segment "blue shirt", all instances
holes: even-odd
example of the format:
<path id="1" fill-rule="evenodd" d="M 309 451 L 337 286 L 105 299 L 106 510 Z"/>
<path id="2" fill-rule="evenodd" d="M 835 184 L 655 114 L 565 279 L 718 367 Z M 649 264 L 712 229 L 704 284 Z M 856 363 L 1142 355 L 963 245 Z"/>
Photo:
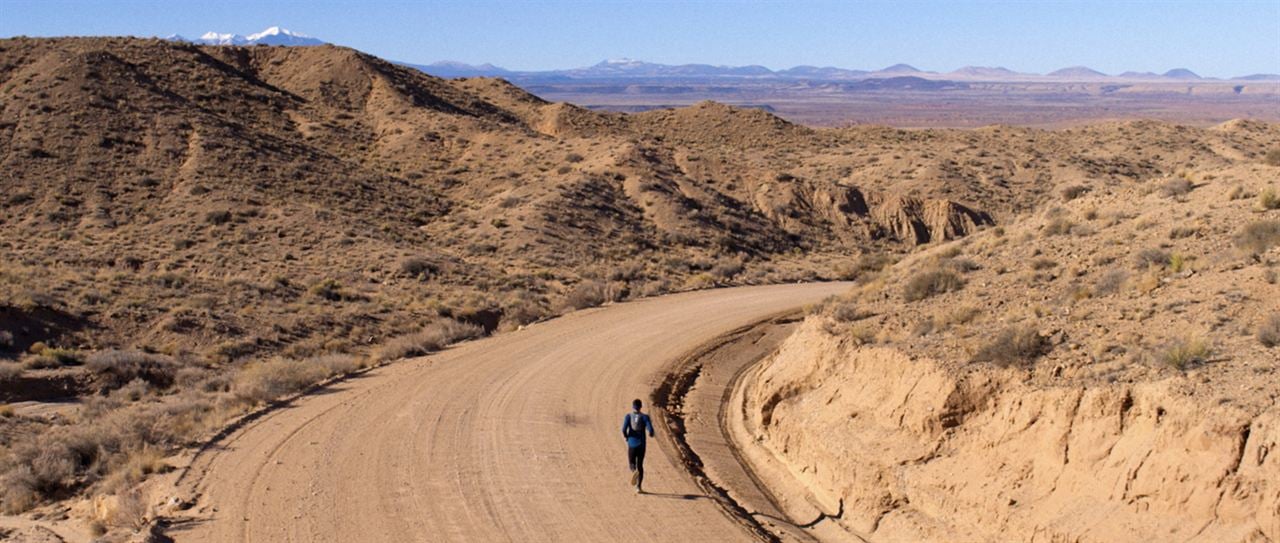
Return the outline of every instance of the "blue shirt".
<path id="1" fill-rule="evenodd" d="M 634 434 L 631 433 L 631 416 L 638 416 L 641 418 L 642 430 L 647 430 L 649 437 L 654 436 L 654 430 L 650 418 L 647 414 L 636 412 L 625 414 L 622 426 L 622 431 L 623 435 L 627 440 L 628 447 L 637 447 L 645 445 L 645 438 L 644 431 Z"/>

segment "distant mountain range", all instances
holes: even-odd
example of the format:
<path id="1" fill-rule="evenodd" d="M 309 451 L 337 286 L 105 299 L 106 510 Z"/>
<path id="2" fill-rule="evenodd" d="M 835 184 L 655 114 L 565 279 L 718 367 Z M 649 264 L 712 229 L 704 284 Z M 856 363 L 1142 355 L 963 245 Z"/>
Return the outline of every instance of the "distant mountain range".
<path id="1" fill-rule="evenodd" d="M 195 39 L 189 39 L 176 34 L 167 37 L 166 39 L 188 42 L 205 45 L 236 45 L 240 46 L 251 45 L 310 46 L 323 45 L 327 42 L 313 37 L 291 31 L 278 26 L 273 26 L 257 33 L 246 35 L 228 33 L 208 32 Z"/>
<path id="2" fill-rule="evenodd" d="M 945 73 L 923 71 L 907 64 L 897 64 L 877 70 L 864 70 L 803 65 L 775 71 L 761 65 L 723 66 L 703 64 L 670 65 L 622 58 L 606 60 L 588 67 L 539 71 L 516 71 L 489 64 L 474 65 L 452 61 L 442 61 L 429 64 L 399 63 L 436 76 L 447 78 L 470 77 L 498 77 L 526 82 L 539 81 L 613 79 L 782 79 L 836 81 L 855 81 L 879 78 L 909 77 L 920 80 L 941 79 L 964 81 L 1007 81 L 1043 79 L 1081 81 L 1116 79 L 1162 81 L 1212 81 L 1218 79 L 1204 78 L 1186 68 L 1174 68 L 1162 74 L 1132 71 L 1111 75 L 1083 66 L 1068 67 L 1044 74 L 1022 73 L 1002 67 L 967 66 Z M 189 39 L 173 34 L 168 39 L 207 45 L 256 45 L 311 46 L 327 44 L 323 40 L 274 26 L 261 32 L 247 35 L 208 32 L 196 39 Z M 1251 74 L 1230 79 L 1247 81 L 1280 81 L 1280 74 Z"/>

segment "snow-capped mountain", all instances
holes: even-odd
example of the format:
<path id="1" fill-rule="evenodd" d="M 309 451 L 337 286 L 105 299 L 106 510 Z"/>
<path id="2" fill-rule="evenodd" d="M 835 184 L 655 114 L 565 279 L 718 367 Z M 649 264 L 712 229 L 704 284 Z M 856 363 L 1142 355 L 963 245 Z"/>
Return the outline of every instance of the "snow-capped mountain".
<path id="1" fill-rule="evenodd" d="M 185 41 L 205 45 L 255 45 L 259 44 L 293 46 L 307 46 L 322 45 L 326 43 L 322 40 L 276 26 L 272 26 L 258 33 L 243 35 L 228 33 L 208 32 L 193 40 L 189 40 L 178 35 L 167 38 L 178 41 Z"/>

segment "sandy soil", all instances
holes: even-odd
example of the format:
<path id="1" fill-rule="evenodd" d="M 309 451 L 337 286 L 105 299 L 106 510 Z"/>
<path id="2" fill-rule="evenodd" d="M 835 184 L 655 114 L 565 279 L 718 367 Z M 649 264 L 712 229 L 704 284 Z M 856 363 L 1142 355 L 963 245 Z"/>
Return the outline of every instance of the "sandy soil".
<path id="1" fill-rule="evenodd" d="M 663 440 L 648 453 L 646 495 L 637 497 L 627 485 L 623 445 L 616 426 L 631 397 L 647 397 L 671 362 L 710 338 L 773 313 L 815 301 L 849 287 L 834 283 L 705 291 L 624 304 L 578 313 L 517 332 L 463 345 L 438 355 L 390 366 L 305 399 L 242 430 L 198 460 L 186 483 L 201 496 L 191 519 L 180 520 L 170 534 L 178 541 L 401 541 L 480 540 L 689 541 L 741 540 L 748 536 L 695 487 Z"/>

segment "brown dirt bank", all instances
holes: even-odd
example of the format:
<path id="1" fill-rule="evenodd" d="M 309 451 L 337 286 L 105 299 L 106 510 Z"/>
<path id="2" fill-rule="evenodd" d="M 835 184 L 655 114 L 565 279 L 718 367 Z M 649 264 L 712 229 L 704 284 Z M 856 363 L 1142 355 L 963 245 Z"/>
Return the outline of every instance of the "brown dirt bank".
<path id="1" fill-rule="evenodd" d="M 1260 409 L 1217 403 L 1192 393 L 1182 376 L 1142 383 L 1107 383 L 1061 387 L 1029 385 L 1018 370 L 991 367 L 971 372 L 951 372 L 927 357 L 913 357 L 890 347 L 859 347 L 824 330 L 819 318 L 812 318 L 741 385 L 754 449 L 765 452 L 794 479 L 779 486 L 801 485 L 813 504 L 833 511 L 844 501 L 840 527 L 878 541 L 960 540 L 1091 541 L 1275 541 L 1280 535 L 1280 456 L 1270 454 L 1280 442 L 1280 413 L 1274 405 Z"/>

